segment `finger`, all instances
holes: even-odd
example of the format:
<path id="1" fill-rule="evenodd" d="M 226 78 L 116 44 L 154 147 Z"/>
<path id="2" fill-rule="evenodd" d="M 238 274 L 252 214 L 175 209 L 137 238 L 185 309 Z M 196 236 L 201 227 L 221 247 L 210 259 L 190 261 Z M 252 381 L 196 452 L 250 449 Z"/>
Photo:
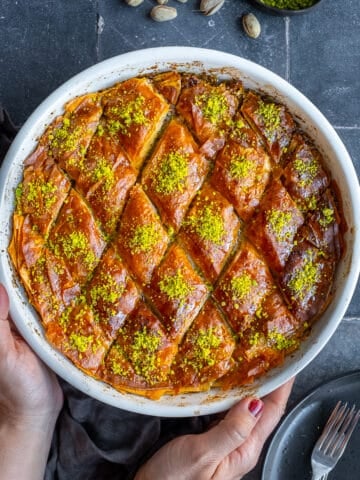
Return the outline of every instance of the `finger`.
<path id="1" fill-rule="evenodd" d="M 0 283 L 0 354 L 8 349 L 9 345 L 9 342 L 13 342 L 12 336 L 10 330 L 10 325 L 8 320 L 9 306 L 9 299 L 6 291 L 3 285 Z"/>
<path id="2" fill-rule="evenodd" d="M 261 415 L 263 407 L 263 401 L 253 398 L 247 398 L 242 400 L 231 409 L 224 418 L 214 427 L 206 433 L 201 434 L 202 440 L 205 444 L 211 456 L 220 460 L 239 447 L 246 441 L 254 428 Z"/>
<path id="3" fill-rule="evenodd" d="M 9 309 L 9 299 L 6 291 L 4 286 L 0 283 L 0 321 L 7 321 L 8 317 Z"/>
<path id="4" fill-rule="evenodd" d="M 247 443 L 243 446 L 240 457 L 240 468 L 237 472 L 242 475 L 252 470 L 258 462 L 258 459 L 266 441 L 281 419 L 285 411 L 288 399 L 295 379 L 293 378 L 270 394 L 263 398 L 264 406 L 262 415 L 253 430 L 251 437 Z"/>
<path id="5" fill-rule="evenodd" d="M 263 411 L 260 419 L 256 424 L 247 440 L 237 449 L 231 452 L 219 465 L 212 478 L 219 480 L 225 478 L 241 478 L 255 467 L 257 463 L 265 442 L 279 421 L 285 409 L 286 405 L 294 380 L 291 380 L 267 396 L 262 399 L 264 403 Z"/>

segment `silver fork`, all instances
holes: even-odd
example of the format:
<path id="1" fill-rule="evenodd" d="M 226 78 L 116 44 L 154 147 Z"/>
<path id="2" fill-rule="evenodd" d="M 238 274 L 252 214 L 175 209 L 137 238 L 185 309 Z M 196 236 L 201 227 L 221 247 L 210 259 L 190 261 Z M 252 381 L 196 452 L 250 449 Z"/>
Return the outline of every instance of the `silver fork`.
<path id="1" fill-rule="evenodd" d="M 328 473 L 333 469 L 344 452 L 349 440 L 360 417 L 360 409 L 357 412 L 354 404 L 351 409 L 347 406 L 347 403 L 343 404 L 339 401 L 332 412 L 327 422 L 321 435 L 316 443 L 311 456 L 311 461 L 313 473 L 312 480 L 326 479 Z"/>

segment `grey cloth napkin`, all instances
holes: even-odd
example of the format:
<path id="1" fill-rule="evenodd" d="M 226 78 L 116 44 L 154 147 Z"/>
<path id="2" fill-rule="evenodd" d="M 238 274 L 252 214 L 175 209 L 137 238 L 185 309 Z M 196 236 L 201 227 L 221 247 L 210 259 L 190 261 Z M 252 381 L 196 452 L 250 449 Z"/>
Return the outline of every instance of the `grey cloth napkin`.
<path id="1" fill-rule="evenodd" d="M 66 399 L 58 420 L 52 443 L 44 480 L 128 480 L 133 479 L 139 467 L 154 453 L 163 445 L 177 436 L 192 433 L 199 433 L 208 428 L 210 422 L 214 420 L 214 416 L 208 416 L 178 419 L 171 419 L 154 417 L 127 412 L 104 404 L 82 393 L 64 381 L 59 379 Z M 5 110 L 0 107 L 0 165 L 17 131 Z"/>

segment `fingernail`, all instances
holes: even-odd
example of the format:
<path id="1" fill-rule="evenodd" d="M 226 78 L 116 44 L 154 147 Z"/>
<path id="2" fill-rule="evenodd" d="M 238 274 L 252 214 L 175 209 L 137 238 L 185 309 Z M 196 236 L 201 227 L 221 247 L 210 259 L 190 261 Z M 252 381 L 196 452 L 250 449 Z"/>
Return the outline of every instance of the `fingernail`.
<path id="1" fill-rule="evenodd" d="M 254 417 L 258 417 L 262 411 L 263 409 L 263 402 L 259 399 L 254 399 L 252 400 L 251 400 L 248 406 L 248 408 L 250 412 Z"/>

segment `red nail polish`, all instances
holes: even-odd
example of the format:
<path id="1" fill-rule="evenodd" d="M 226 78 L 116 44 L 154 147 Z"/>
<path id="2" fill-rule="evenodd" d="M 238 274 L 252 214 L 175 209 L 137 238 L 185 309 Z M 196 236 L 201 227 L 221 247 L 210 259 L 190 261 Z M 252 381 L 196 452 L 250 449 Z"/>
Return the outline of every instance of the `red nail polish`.
<path id="1" fill-rule="evenodd" d="M 254 400 L 251 400 L 248 406 L 248 408 L 251 413 L 254 417 L 258 417 L 259 416 L 263 409 L 263 403 L 261 400 L 257 399 L 252 399 Z"/>

